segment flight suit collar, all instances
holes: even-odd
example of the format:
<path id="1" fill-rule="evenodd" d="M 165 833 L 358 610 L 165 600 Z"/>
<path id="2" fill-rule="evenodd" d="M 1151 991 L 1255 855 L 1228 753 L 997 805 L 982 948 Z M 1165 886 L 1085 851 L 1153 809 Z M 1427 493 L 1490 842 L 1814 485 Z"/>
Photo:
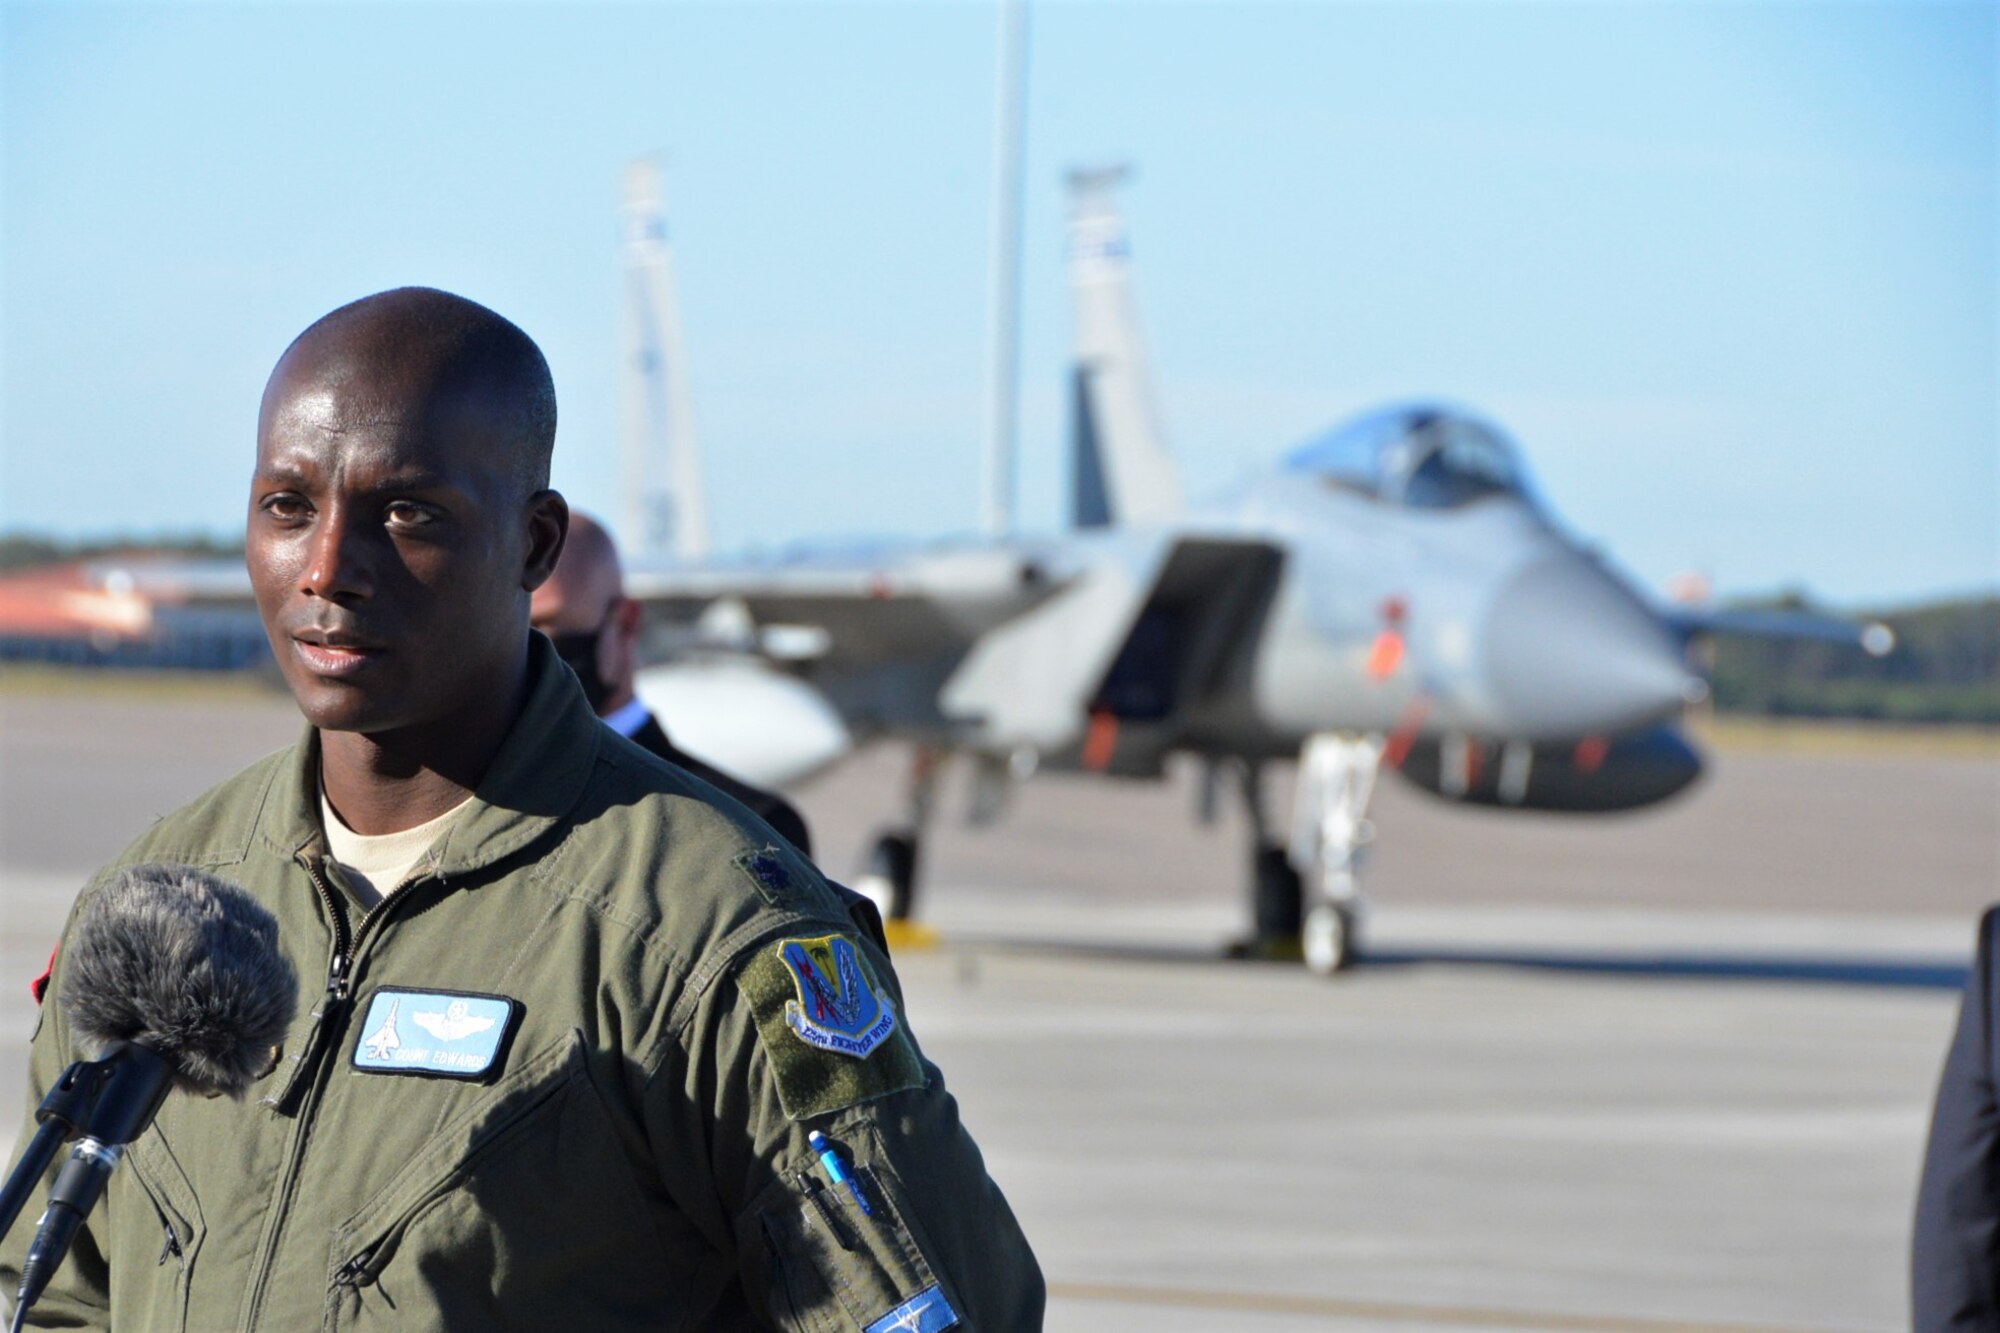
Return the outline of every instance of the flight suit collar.
<path id="1" fill-rule="evenodd" d="M 447 878 L 478 870 L 519 852 L 558 824 L 581 800 L 604 733 L 572 672 L 564 665 L 545 636 L 530 631 L 529 688 L 526 702 L 472 797 L 429 858 L 429 871 Z M 310 726 L 277 777 L 265 805 L 272 815 L 266 833 L 290 857 L 317 856 L 326 850 L 318 802 L 319 734 Z"/>

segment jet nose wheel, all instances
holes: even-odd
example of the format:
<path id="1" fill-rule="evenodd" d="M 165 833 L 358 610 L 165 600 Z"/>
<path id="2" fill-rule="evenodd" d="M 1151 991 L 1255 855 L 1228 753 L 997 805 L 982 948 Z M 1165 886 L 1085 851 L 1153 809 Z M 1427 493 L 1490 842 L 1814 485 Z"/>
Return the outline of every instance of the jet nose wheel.
<path id="1" fill-rule="evenodd" d="M 1355 932 L 1352 910 L 1345 906 L 1330 902 L 1318 902 L 1306 912 L 1301 933 L 1301 944 L 1304 961 L 1312 972 L 1321 976 L 1331 976 L 1347 968 L 1353 960 Z"/>

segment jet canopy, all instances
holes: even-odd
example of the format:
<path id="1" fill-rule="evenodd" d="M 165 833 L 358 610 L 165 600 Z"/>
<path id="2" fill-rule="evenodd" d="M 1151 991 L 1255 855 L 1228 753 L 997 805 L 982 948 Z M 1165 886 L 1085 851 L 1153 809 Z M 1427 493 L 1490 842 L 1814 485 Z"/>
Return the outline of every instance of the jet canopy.
<path id="1" fill-rule="evenodd" d="M 1530 487 L 1513 442 L 1495 426 L 1461 411 L 1428 405 L 1408 405 L 1379 410 L 1350 421 L 1295 450 L 1286 461 L 1286 470 L 1319 476 L 1332 486 L 1416 509 L 1453 509 L 1492 495 L 1531 499 Z"/>

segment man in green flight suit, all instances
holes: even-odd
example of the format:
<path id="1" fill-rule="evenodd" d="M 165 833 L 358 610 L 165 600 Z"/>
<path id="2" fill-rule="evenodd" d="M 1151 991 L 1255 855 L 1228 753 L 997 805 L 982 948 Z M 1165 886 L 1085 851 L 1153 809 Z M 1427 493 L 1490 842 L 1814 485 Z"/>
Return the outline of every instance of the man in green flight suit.
<path id="1" fill-rule="evenodd" d="M 157 823 L 111 869 L 149 860 L 193 864 L 240 884 L 274 913 L 292 966 L 325 989 L 292 1023 L 277 1067 L 244 1102 L 170 1097 L 32 1315 L 37 1327 L 223 1330 L 779 1329 L 922 1333 L 1040 1328 L 1044 1285 L 1026 1241 L 913 1032 L 885 951 L 810 864 L 731 799 L 603 727 L 547 641 L 529 630 L 529 598 L 561 556 L 568 509 L 547 483 L 556 407 L 547 363 L 527 335 L 488 309 L 440 291 L 401 288 L 339 308 L 305 331 L 281 357 L 263 396 L 248 519 L 247 564 L 273 653 L 309 725 L 304 737 Z M 46 1005 L 33 1042 L 33 1098 L 75 1057 L 59 1006 Z M 0 1248 L 0 1283 L 13 1292 L 29 1227 Z"/>

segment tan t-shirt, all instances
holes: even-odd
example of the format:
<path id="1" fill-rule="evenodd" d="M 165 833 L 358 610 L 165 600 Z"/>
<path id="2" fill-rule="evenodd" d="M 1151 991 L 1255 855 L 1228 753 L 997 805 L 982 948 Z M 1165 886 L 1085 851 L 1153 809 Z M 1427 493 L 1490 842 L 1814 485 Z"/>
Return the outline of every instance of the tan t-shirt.
<path id="1" fill-rule="evenodd" d="M 363 910 L 370 909 L 402 883 L 471 799 L 418 826 L 390 834 L 371 836 L 357 834 L 345 825 L 328 802 L 322 788 L 320 799 L 323 825 L 330 850 Z"/>

